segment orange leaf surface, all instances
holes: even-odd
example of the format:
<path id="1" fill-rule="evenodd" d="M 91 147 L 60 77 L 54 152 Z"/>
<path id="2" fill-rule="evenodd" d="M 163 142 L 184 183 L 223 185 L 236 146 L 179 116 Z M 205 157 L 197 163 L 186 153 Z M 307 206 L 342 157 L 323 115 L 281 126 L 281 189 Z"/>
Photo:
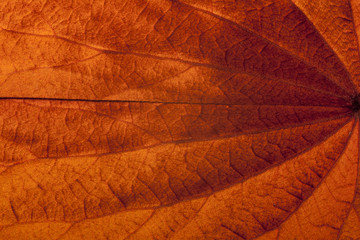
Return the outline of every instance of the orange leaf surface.
<path id="1" fill-rule="evenodd" d="M 356 0 L 247 0 L 241 1 L 219 0 L 127 0 L 92 0 L 1 0 L 0 8 L 0 239 L 59 239 L 241 239 L 275 240 L 285 239 L 360 239 L 360 206 L 359 161 L 360 62 L 359 47 L 360 25 L 360 2 Z"/>

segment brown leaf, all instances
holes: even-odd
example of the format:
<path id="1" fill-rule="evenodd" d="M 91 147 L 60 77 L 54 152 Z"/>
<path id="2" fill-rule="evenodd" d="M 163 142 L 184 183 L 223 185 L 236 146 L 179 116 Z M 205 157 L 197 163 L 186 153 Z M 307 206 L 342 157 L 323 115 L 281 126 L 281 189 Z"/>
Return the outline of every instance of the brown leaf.
<path id="1" fill-rule="evenodd" d="M 0 239 L 316 239 L 360 239 L 360 188 L 358 183 L 360 86 L 358 34 L 360 21 L 360 4 L 354 0 L 294 0 L 226 1 L 190 0 L 70 1 L 47 0 L 23 1 L 5 0 L 0 2 L 0 226 Z"/>

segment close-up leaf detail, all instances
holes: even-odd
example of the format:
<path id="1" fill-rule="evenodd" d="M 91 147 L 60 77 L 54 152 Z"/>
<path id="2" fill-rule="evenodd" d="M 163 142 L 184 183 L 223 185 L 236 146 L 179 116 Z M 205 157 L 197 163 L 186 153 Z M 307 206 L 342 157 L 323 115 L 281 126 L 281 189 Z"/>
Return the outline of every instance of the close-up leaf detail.
<path id="1" fill-rule="evenodd" d="M 359 125 L 360 107 L 360 0 L 90 0 L 0 0 L 0 240 L 156 240 L 170 239 L 299 240 L 360 240 L 360 184 L 359 175 L 360 129 Z"/>

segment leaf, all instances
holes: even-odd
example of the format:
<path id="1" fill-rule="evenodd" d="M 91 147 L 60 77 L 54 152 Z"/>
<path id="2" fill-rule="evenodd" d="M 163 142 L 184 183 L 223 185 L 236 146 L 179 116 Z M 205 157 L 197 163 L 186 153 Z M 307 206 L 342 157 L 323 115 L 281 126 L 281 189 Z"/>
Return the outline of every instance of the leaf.
<path id="1" fill-rule="evenodd" d="M 285 0 L 233 1 L 183 0 L 79 1 L 37 0 L 33 1 L 5 0 L 0 2 L 0 187 L 0 239 L 350 239 L 360 239 L 360 188 L 358 183 L 360 86 L 359 44 L 360 4 L 355 0 Z"/>

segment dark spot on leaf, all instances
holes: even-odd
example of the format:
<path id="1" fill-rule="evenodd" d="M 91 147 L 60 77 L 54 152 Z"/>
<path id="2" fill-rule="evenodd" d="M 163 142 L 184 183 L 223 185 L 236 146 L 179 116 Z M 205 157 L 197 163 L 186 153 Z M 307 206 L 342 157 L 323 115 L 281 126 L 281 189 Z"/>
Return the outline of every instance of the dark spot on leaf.
<path id="1" fill-rule="evenodd" d="M 353 113 L 357 113 L 360 109 L 360 95 L 355 95 L 357 96 L 353 97 L 351 108 Z"/>

